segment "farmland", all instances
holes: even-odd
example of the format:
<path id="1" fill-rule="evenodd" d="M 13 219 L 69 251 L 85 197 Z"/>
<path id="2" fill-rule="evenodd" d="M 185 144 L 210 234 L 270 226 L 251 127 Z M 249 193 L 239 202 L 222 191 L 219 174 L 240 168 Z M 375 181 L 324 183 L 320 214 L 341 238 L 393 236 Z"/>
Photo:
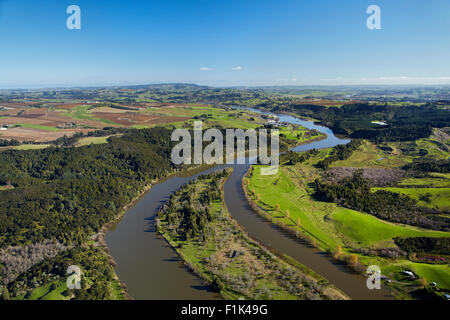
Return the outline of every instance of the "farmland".
<path id="1" fill-rule="evenodd" d="M 20 150 L 45 148 L 58 139 L 82 134 L 75 146 L 81 146 L 91 144 L 106 143 L 108 136 L 90 136 L 97 131 L 106 128 L 121 128 L 142 129 L 160 126 L 171 128 L 193 128 L 194 121 L 202 121 L 203 129 L 214 127 L 220 129 L 233 128 L 246 130 L 255 129 L 267 124 L 267 120 L 259 114 L 246 110 L 240 110 L 203 104 L 168 104 L 148 103 L 138 106 L 127 106 L 115 104 L 98 102 L 93 104 L 64 104 L 58 105 L 52 104 L 37 108 L 32 106 L 27 107 L 21 106 L 17 114 L 11 114 L 0 119 L 0 125 L 8 127 L 0 132 L 0 139 L 9 140 L 14 139 L 26 143 L 19 146 L 3 147 L 0 150 L 13 149 Z M 325 138 L 323 134 L 298 126 L 280 126 L 280 133 L 283 138 L 282 148 L 292 147 L 310 140 Z"/>
<path id="2" fill-rule="evenodd" d="M 86 133 L 106 127 L 131 128 L 141 129 L 156 126 L 192 126 L 193 120 L 202 120 L 205 127 L 240 128 L 245 129 L 256 128 L 265 122 L 258 116 L 247 111 L 237 111 L 204 105 L 175 105 L 153 104 L 145 107 L 107 106 L 100 104 L 65 104 L 61 105 L 51 106 L 37 108 L 32 106 L 22 106 L 8 109 L 0 119 L 0 126 L 8 127 L 0 132 L 0 139 L 16 139 L 20 141 L 48 142 L 64 136 L 70 136 L 80 132 Z"/>
<path id="3" fill-rule="evenodd" d="M 260 174 L 261 166 L 255 166 L 248 185 L 248 189 L 258 204 L 272 216 L 272 221 L 278 224 L 283 223 L 297 228 L 313 235 L 323 249 L 334 249 L 338 244 L 342 245 L 347 244 L 354 246 L 368 245 L 377 246 L 392 243 L 392 238 L 396 236 L 442 236 L 447 233 L 438 232 L 386 222 L 364 213 L 340 207 L 335 204 L 315 201 L 312 195 L 314 191 L 308 186 L 308 182 L 318 174 L 310 168 L 300 165 L 282 167 L 277 175 L 265 176 Z M 289 210 L 289 219 L 285 214 Z M 296 224 L 299 218 L 300 224 Z"/>
<path id="4" fill-rule="evenodd" d="M 360 272 L 370 265 L 377 264 L 401 298 L 411 298 L 410 293 L 436 282 L 436 288 L 450 290 L 448 261 L 450 256 L 445 253 L 406 252 L 398 244 L 397 237 L 434 239 L 448 237 L 450 175 L 441 162 L 449 157 L 449 128 L 443 127 L 442 105 L 395 102 L 384 104 L 346 99 L 347 91 L 339 92 L 333 100 L 325 90 L 295 90 L 282 92 L 259 90 L 219 89 L 184 86 L 181 90 L 168 85 L 154 88 L 113 88 L 55 91 L 53 95 L 16 91 L 13 98 L 0 103 L 0 150 L 20 150 L 2 154 L 4 168 L 0 188 L 7 225 L 3 228 L 12 234 L 0 237 L 5 245 L 25 245 L 46 237 L 75 245 L 81 261 L 92 255 L 85 253 L 93 243 L 92 236 L 146 186 L 175 171 L 168 158 L 170 133 L 174 128 L 192 129 L 194 121 L 202 121 L 203 128 L 236 128 L 247 129 L 279 127 L 284 148 L 324 138 L 323 134 L 298 126 L 280 123 L 264 115 L 230 107 L 235 105 L 255 107 L 315 119 L 348 137 L 356 132 L 367 137 L 354 140 L 355 150 L 342 148 L 338 157 L 332 148 L 313 151 L 310 157 L 292 156 L 293 163 L 282 165 L 276 175 L 261 176 L 261 166 L 256 165 L 243 183 L 252 205 L 256 204 L 270 221 L 293 232 L 292 236 L 300 238 Z M 175 217 L 185 211 L 192 215 L 178 226 L 173 218 L 160 217 L 161 233 L 180 255 L 227 298 L 266 298 L 283 299 L 314 298 L 301 288 L 287 287 L 268 271 L 275 264 L 283 276 L 297 278 L 298 270 L 292 271 L 292 263 L 266 252 L 237 226 L 218 196 L 206 206 L 202 203 L 218 185 L 209 177 L 175 194 L 172 208 Z M 73 297 L 60 279 L 46 278 L 47 270 L 72 258 L 60 254 L 54 261 L 47 259 L 7 286 L 13 299 L 68 299 Z M 88 281 L 102 280 L 102 290 L 86 289 L 78 298 L 125 298 L 106 256 L 98 255 L 95 259 L 109 270 L 103 270 L 108 279 L 96 273 Z M 350 179 L 360 173 L 359 168 L 366 179 L 374 178 L 367 193 L 362 193 L 366 185 Z M 329 197 L 321 197 L 317 190 L 320 182 L 329 187 Z M 430 161 L 431 170 L 422 170 L 421 160 Z M 377 204 L 370 195 L 380 193 L 385 196 Z M 415 119 L 416 123 L 409 123 L 416 109 L 422 112 Z M 325 167 L 318 164 L 326 158 L 333 158 Z M 415 273 L 413 278 L 405 277 L 404 271 Z M 402 210 L 402 203 L 407 203 L 411 211 Z M 255 280 L 252 287 L 244 287 L 250 280 Z M 385 122 L 386 126 L 377 125 L 371 121 Z M 97 270 L 96 260 L 88 264 Z M 420 122 L 422 115 L 427 117 L 424 125 Z M 258 259 L 266 254 L 269 260 Z"/>
<path id="5" fill-rule="evenodd" d="M 294 230 L 306 236 L 315 246 L 332 253 L 340 259 L 353 255 L 363 265 L 375 264 L 380 266 L 383 274 L 393 280 L 391 285 L 405 299 L 409 295 L 405 293 L 420 287 L 421 282 L 436 282 L 440 288 L 450 289 L 448 278 L 450 271 L 449 265 L 441 265 L 421 263 L 409 260 L 406 256 L 394 258 L 370 253 L 382 250 L 397 250 L 394 237 L 450 237 L 448 232 L 438 231 L 382 220 L 370 214 L 344 207 L 332 202 L 319 201 L 315 196 L 314 179 L 322 179 L 324 172 L 315 165 L 330 154 L 330 149 L 324 149 L 303 162 L 292 165 L 283 165 L 277 174 L 269 176 L 260 174 L 261 166 L 253 166 L 248 178 L 245 178 L 244 185 L 252 201 L 263 210 L 265 217 L 281 227 Z M 437 134 L 428 138 L 410 142 L 392 142 L 388 144 L 391 149 L 366 141 L 345 160 L 334 161 L 331 165 L 332 169 L 348 168 L 353 170 L 367 168 L 374 170 L 396 170 L 420 157 L 419 149 L 425 150 L 429 156 L 438 159 L 449 156 L 445 144 L 437 144 L 432 141 L 438 141 Z M 440 216 L 448 220 L 450 182 L 448 174 L 430 173 L 422 177 L 408 176 L 399 179 L 396 186 L 372 188 L 373 193 L 377 190 L 385 190 L 406 195 L 416 200 L 418 205 L 447 212 Z M 413 280 L 400 276 L 403 270 L 411 270 L 418 278 Z"/>

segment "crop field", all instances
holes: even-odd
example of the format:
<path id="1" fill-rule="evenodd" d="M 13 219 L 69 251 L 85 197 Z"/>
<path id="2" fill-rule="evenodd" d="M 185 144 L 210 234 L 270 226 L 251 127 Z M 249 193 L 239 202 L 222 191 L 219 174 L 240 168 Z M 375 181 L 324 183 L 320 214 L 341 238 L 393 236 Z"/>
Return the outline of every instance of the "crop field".
<path id="1" fill-rule="evenodd" d="M 0 139 L 16 139 L 20 141 L 48 142 L 55 140 L 64 136 L 65 135 L 70 136 L 78 132 L 86 133 L 93 130 L 85 129 L 68 129 L 53 131 L 55 130 L 45 130 L 33 128 L 19 127 L 15 127 L 2 132 L 1 130 Z"/>
<path id="2" fill-rule="evenodd" d="M 162 107 L 150 107 L 148 113 L 162 117 L 182 117 L 191 119 L 190 123 L 201 120 L 203 123 L 203 127 L 206 128 L 214 126 L 218 126 L 224 128 L 230 128 L 253 129 L 258 127 L 264 122 L 257 114 L 244 110 L 223 109 L 206 105 L 193 104 L 189 105 L 185 105 L 181 106 L 173 105 Z"/>
<path id="3" fill-rule="evenodd" d="M 198 120 L 203 121 L 203 127 L 241 128 L 246 129 L 258 127 L 266 122 L 256 114 L 246 111 L 227 109 L 198 104 L 175 104 L 147 103 L 142 106 L 110 105 L 99 103 L 70 103 L 60 104 L 52 103 L 40 108 L 30 106 L 13 104 L 0 110 L 0 126 L 9 126 L 0 132 L 0 139 L 16 139 L 20 141 L 27 141 L 44 142 L 51 141 L 64 136 L 70 136 L 78 132 L 87 132 L 106 127 L 128 127 L 140 129 L 159 125 L 181 127 L 192 127 L 193 121 Z"/>

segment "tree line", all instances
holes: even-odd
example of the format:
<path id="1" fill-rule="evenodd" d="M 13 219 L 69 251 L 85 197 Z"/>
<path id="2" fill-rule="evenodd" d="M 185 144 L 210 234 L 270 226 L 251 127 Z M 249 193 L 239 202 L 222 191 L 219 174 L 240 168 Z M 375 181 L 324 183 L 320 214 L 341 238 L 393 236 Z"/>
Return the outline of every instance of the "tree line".
<path id="1" fill-rule="evenodd" d="M 314 148 L 305 152 L 299 152 L 289 151 L 280 155 L 280 163 L 288 165 L 294 165 L 298 163 L 302 163 L 306 161 L 312 157 L 320 153 L 319 152 L 318 150 Z"/>
<path id="2" fill-rule="evenodd" d="M 404 238 L 398 237 L 394 238 L 395 244 L 402 249 L 410 253 L 426 253 L 437 254 L 450 255 L 450 237 L 442 237 L 438 238 L 426 237 L 416 237 Z"/>
<path id="3" fill-rule="evenodd" d="M 439 173 L 450 173 L 450 159 L 425 159 L 414 159 L 414 161 L 404 166 L 403 169 L 409 171 L 420 173 L 434 172 Z"/>
<path id="4" fill-rule="evenodd" d="M 404 195 L 383 190 L 379 190 L 375 192 L 371 192 L 371 187 L 368 181 L 364 179 L 360 170 L 357 170 L 351 177 L 347 177 L 335 183 L 326 183 L 317 178 L 314 183 L 315 187 L 315 192 L 314 196 L 319 200 L 330 202 L 334 202 L 351 209 L 368 213 L 384 220 L 397 223 L 402 223 L 431 229 L 448 231 L 450 226 L 447 222 L 433 220 L 427 217 L 427 213 L 431 213 L 434 209 L 427 208 L 418 206 L 416 200 Z"/>
<path id="5" fill-rule="evenodd" d="M 317 167 L 324 169 L 328 169 L 331 164 L 332 163 L 336 161 L 348 159 L 352 154 L 355 151 L 362 145 L 362 140 L 358 139 L 354 140 L 353 140 L 347 144 L 343 145 L 338 145 L 334 147 L 333 148 L 329 156 L 322 160 L 317 163 Z"/>

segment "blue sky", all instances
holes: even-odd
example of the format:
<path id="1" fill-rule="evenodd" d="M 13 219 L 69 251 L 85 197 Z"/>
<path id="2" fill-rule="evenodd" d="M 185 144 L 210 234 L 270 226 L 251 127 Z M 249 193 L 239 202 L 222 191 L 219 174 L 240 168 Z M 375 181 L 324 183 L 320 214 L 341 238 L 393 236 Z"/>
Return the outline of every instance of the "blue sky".
<path id="1" fill-rule="evenodd" d="M 380 84 L 450 84 L 450 0 L 391 0 L 387 1 L 343 0 L 292 0 L 287 1 L 245 0 L 187 0 L 183 1 L 165 0 L 81 0 L 0 0 L 0 87 L 25 87 L 111 85 L 175 82 L 188 82 L 218 86 L 249 85 Z M 68 30 L 66 26 L 66 7 L 76 3 L 81 9 L 82 30 Z M 367 6 L 375 4 L 381 8 L 381 30 L 370 30 L 366 28 Z"/>

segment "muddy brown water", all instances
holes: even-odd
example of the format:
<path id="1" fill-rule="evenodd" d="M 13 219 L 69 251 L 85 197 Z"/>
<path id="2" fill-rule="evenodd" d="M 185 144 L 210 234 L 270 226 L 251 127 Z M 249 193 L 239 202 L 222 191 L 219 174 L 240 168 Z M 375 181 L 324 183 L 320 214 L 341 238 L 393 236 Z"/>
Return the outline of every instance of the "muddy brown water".
<path id="1" fill-rule="evenodd" d="M 130 295 L 135 299 L 220 299 L 219 295 L 211 290 L 201 279 L 186 268 L 177 256 L 175 252 L 158 234 L 154 225 L 157 212 L 162 204 L 183 185 L 202 174 L 212 172 L 229 165 L 222 165 L 196 173 L 186 174 L 182 177 L 172 177 L 152 187 L 133 207 L 129 209 L 115 227 L 108 231 L 105 238 L 111 254 L 117 264 L 115 270 L 120 279 L 126 284 Z M 248 165 L 232 165 L 234 170 L 224 187 L 226 204 L 232 216 L 245 230 L 252 237 L 279 253 L 287 254 L 321 275 L 353 299 L 389 299 L 393 298 L 384 290 L 369 290 L 366 286 L 366 279 L 362 276 L 354 273 L 345 266 L 335 262 L 326 254 L 303 243 L 262 218 L 252 211 L 244 196 L 241 185 L 242 178 L 248 168 Z M 280 115 L 280 120 L 303 125 L 308 128 L 318 130 L 327 134 L 327 139 L 294 148 L 295 151 L 303 151 L 314 148 L 324 148 L 346 143 L 350 140 L 338 139 L 330 129 L 286 115 Z"/>

